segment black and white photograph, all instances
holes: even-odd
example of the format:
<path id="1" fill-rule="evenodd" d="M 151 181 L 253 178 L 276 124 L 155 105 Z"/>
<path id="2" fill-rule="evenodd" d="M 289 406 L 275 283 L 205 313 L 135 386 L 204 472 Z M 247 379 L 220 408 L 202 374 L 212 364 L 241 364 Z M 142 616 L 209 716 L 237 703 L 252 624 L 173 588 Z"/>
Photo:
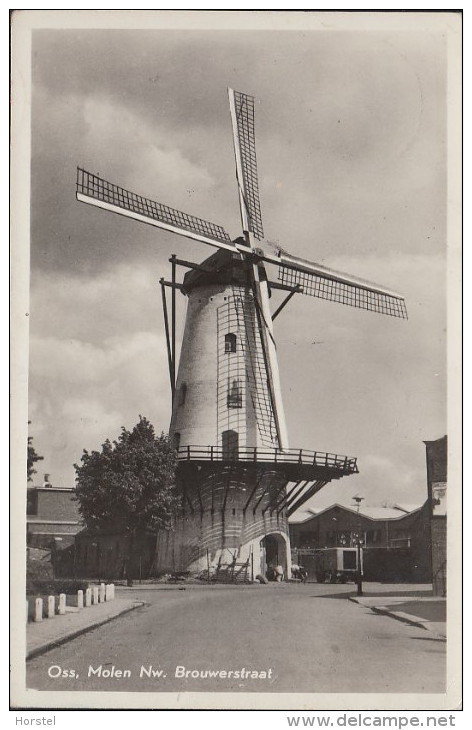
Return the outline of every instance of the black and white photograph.
<path id="1" fill-rule="evenodd" d="M 12 14 L 12 236 L 11 259 L 12 361 L 12 707 L 17 708 L 143 709 L 458 710 L 461 703 L 461 72 L 461 12 L 453 11 L 405 12 L 251 11 L 23 11 Z"/>

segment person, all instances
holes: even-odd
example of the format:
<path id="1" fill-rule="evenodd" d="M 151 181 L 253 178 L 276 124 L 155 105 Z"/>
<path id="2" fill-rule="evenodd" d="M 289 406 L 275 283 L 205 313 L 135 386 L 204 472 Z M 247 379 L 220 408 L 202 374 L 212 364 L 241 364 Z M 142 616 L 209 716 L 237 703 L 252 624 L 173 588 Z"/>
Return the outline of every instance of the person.
<path id="1" fill-rule="evenodd" d="M 284 574 L 284 571 L 282 566 L 278 565 L 275 567 L 276 581 L 278 582 L 282 582 Z"/>
<path id="2" fill-rule="evenodd" d="M 307 571 L 303 566 L 295 564 L 292 564 L 292 577 L 297 580 L 299 580 L 304 583 L 306 582 L 308 576 Z"/>

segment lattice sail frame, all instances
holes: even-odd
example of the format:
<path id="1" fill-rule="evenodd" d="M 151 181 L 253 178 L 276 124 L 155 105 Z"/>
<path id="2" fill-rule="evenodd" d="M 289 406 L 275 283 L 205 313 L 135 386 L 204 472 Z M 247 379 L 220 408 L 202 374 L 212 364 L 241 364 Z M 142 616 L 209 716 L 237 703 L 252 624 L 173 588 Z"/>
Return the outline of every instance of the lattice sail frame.
<path id="1" fill-rule="evenodd" d="M 234 100 L 237 130 L 241 160 L 242 180 L 238 181 L 241 187 L 245 204 L 249 219 L 250 229 L 256 239 L 260 240 L 264 239 L 264 234 L 260 204 L 255 141 L 255 128 L 254 97 L 240 92 L 231 90 Z"/>
<path id="2" fill-rule="evenodd" d="M 217 417 L 217 429 L 219 434 L 228 429 L 237 429 L 241 438 L 240 445 L 245 447 L 247 436 L 246 429 L 248 415 L 247 411 L 248 399 L 251 403 L 261 444 L 272 449 L 279 446 L 276 426 L 270 394 L 267 382 L 267 371 L 263 351 L 261 335 L 257 322 L 254 300 L 247 292 L 246 287 L 233 286 L 233 292 L 226 302 L 218 308 L 217 319 L 218 354 Z M 229 409 L 227 403 L 228 388 L 235 378 L 241 383 L 242 408 Z M 230 355 L 225 353 L 224 337 L 231 332 L 237 335 L 236 351 Z"/>
<path id="3" fill-rule="evenodd" d="M 303 288 L 299 292 L 307 295 L 390 316 L 407 319 L 408 317 L 405 303 L 402 297 L 368 288 L 353 282 L 349 283 L 315 273 L 280 265 L 278 272 L 278 278 L 282 284 L 292 287 L 299 285 Z"/>
<path id="4" fill-rule="evenodd" d="M 231 238 L 222 226 L 191 215 L 141 196 L 109 182 L 100 177 L 81 168 L 77 168 L 77 194 L 86 197 L 163 224 L 176 232 L 189 233 L 194 233 L 206 239 L 232 246 Z"/>

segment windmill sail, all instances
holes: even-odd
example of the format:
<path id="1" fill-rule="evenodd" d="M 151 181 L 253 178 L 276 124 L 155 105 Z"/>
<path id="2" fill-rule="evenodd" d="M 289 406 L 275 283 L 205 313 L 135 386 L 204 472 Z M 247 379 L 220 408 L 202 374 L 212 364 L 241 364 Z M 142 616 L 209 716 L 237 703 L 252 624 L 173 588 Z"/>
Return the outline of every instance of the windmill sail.
<path id="1" fill-rule="evenodd" d="M 292 287 L 301 286 L 300 293 L 399 318 L 407 318 L 407 312 L 404 299 L 401 295 L 372 283 L 358 279 L 349 275 L 334 271 L 320 265 L 280 252 L 278 259 L 279 267 L 278 278 L 282 284 Z"/>
<path id="2" fill-rule="evenodd" d="M 279 447 L 276 424 L 271 396 L 268 384 L 268 376 L 261 334 L 258 326 L 254 299 L 249 295 L 244 287 L 233 286 L 233 293 L 218 309 L 217 323 L 218 339 L 218 377 L 217 400 L 218 434 L 232 430 L 238 431 L 240 447 L 256 443 L 256 438 L 263 446 L 271 448 Z M 226 339 L 229 332 L 235 337 L 234 353 L 229 359 L 226 348 Z M 249 406 L 252 411 L 258 435 L 248 433 L 252 418 L 248 413 Z M 234 406 L 235 390 L 235 383 L 240 402 L 236 408 L 227 405 Z"/>
<path id="3" fill-rule="evenodd" d="M 81 168 L 77 168 L 76 196 L 79 201 L 85 202 L 138 220 L 220 248 L 226 248 L 233 251 L 237 251 L 229 235 L 223 227 L 143 197 L 111 183 Z"/>
<path id="4" fill-rule="evenodd" d="M 241 212 L 244 231 L 252 233 L 256 239 L 262 240 L 264 236 L 259 195 L 255 141 L 254 112 L 254 97 L 243 93 L 228 89 L 233 130 L 236 164 L 237 178 L 239 189 Z"/>

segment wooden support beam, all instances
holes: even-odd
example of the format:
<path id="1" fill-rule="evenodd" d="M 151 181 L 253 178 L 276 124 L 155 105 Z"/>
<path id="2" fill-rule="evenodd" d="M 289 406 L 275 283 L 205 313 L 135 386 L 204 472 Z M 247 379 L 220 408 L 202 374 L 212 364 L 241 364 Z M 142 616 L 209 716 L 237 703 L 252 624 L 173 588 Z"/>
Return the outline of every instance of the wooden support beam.
<path id="1" fill-rule="evenodd" d="M 287 516 L 289 517 L 300 507 L 309 499 L 317 493 L 321 488 L 327 484 L 329 480 L 324 481 L 322 480 L 317 480 L 308 490 L 308 491 L 287 509 Z"/>
<path id="2" fill-rule="evenodd" d="M 279 497 L 283 490 L 285 490 L 287 486 L 287 484 L 289 480 L 285 479 L 282 485 L 277 492 L 275 498 L 275 503 L 273 507 L 271 509 L 271 514 L 277 507 L 279 503 L 278 501 Z M 299 484 L 299 482 L 296 483 Z M 284 495 L 285 497 L 285 492 Z"/>
<path id="3" fill-rule="evenodd" d="M 179 259 L 174 257 L 175 264 L 188 268 L 198 270 L 207 273 L 211 273 L 213 270 L 209 267 L 201 264 L 197 264 L 184 260 Z M 173 258 L 170 258 L 169 261 L 172 262 Z"/>
<path id="4" fill-rule="evenodd" d="M 302 499 L 304 495 L 304 490 L 308 487 L 308 492 L 311 487 L 308 486 L 311 483 L 311 480 L 307 480 L 301 489 L 292 497 L 288 500 L 284 506 L 284 509 L 287 510 L 297 501 Z"/>
<path id="5" fill-rule="evenodd" d="M 296 285 L 298 286 L 294 287 L 287 297 L 286 297 L 277 309 L 272 316 L 272 321 L 276 320 L 275 319 L 288 303 L 294 295 L 296 293 L 300 291 L 301 291 L 301 289 L 300 285 Z"/>
<path id="6" fill-rule="evenodd" d="M 171 257 L 172 265 L 172 295 L 171 300 L 172 304 L 171 311 L 171 327 L 172 349 L 173 375 L 173 390 L 175 394 L 176 376 L 176 299 L 175 295 L 176 289 L 176 265 L 175 261 L 176 257 L 174 253 Z"/>
<path id="7" fill-rule="evenodd" d="M 256 482 L 254 487 L 243 509 L 243 515 L 244 515 L 249 505 L 259 486 L 264 474 L 264 470 L 263 472 L 262 470 L 260 478 L 256 476 Z"/>
<path id="8" fill-rule="evenodd" d="M 273 508 L 271 509 L 271 513 L 281 505 L 286 499 L 288 495 L 292 494 L 294 490 L 298 487 L 302 480 L 299 480 L 290 490 L 288 494 L 284 494 L 281 500 L 277 501 L 281 492 L 287 486 L 287 482 L 284 482 L 284 483 L 277 493 L 275 500 L 275 504 Z"/>
<path id="9" fill-rule="evenodd" d="M 184 495 L 190 507 L 191 512 L 192 516 L 194 514 L 194 510 L 193 505 L 188 495 L 186 488 L 185 487 Z"/>
<path id="10" fill-rule="evenodd" d="M 226 484 L 224 496 L 222 508 L 222 512 L 224 516 L 226 505 L 228 492 L 230 484 L 233 471 L 233 467 L 230 467 L 228 473 L 228 477 L 226 481 Z"/>
<path id="11" fill-rule="evenodd" d="M 270 482 L 268 478 L 267 481 L 267 485 L 263 490 L 260 497 L 257 502 L 254 506 L 253 510 L 253 514 L 255 514 L 258 507 L 266 493 L 267 493 L 269 484 Z"/>
<path id="12" fill-rule="evenodd" d="M 277 513 L 279 514 L 286 506 L 291 499 L 300 484 L 302 480 L 299 480 L 294 486 L 285 496 L 278 505 Z M 296 492 L 296 498 L 301 493 L 308 483 L 309 480 L 303 480 L 304 482 L 301 488 Z"/>
<path id="13" fill-rule="evenodd" d="M 161 278 L 159 281 L 161 288 L 162 302 L 164 318 L 166 340 L 168 361 L 170 383 L 171 387 L 172 405 L 174 401 L 175 391 L 173 376 L 173 372 L 174 368 L 173 363 L 173 357 L 171 348 L 167 304 L 164 279 Z"/>
<path id="14" fill-rule="evenodd" d="M 180 290 L 184 289 L 183 288 L 183 285 L 176 282 L 170 282 L 166 280 L 163 279 L 162 281 L 164 286 L 175 289 Z"/>
<path id="15" fill-rule="evenodd" d="M 289 285 L 279 283 L 279 282 L 268 281 L 267 283 L 270 289 L 274 289 L 279 290 L 291 292 L 293 291 L 294 287 Z M 302 285 L 296 285 L 300 287 Z"/>
<path id="16" fill-rule="evenodd" d="M 270 503 L 263 509 L 262 513 L 263 517 L 265 513 L 270 509 L 271 515 L 274 510 L 276 506 L 277 502 L 277 500 L 281 492 L 286 486 L 287 481 L 284 481 L 277 491 L 275 497 L 275 505 Z"/>
<path id="17" fill-rule="evenodd" d="M 200 481 L 198 472 L 198 468 L 195 468 L 194 473 L 194 478 L 197 488 L 197 493 L 200 506 L 200 511 L 202 518 L 203 516 L 204 510 L 200 487 Z"/>

